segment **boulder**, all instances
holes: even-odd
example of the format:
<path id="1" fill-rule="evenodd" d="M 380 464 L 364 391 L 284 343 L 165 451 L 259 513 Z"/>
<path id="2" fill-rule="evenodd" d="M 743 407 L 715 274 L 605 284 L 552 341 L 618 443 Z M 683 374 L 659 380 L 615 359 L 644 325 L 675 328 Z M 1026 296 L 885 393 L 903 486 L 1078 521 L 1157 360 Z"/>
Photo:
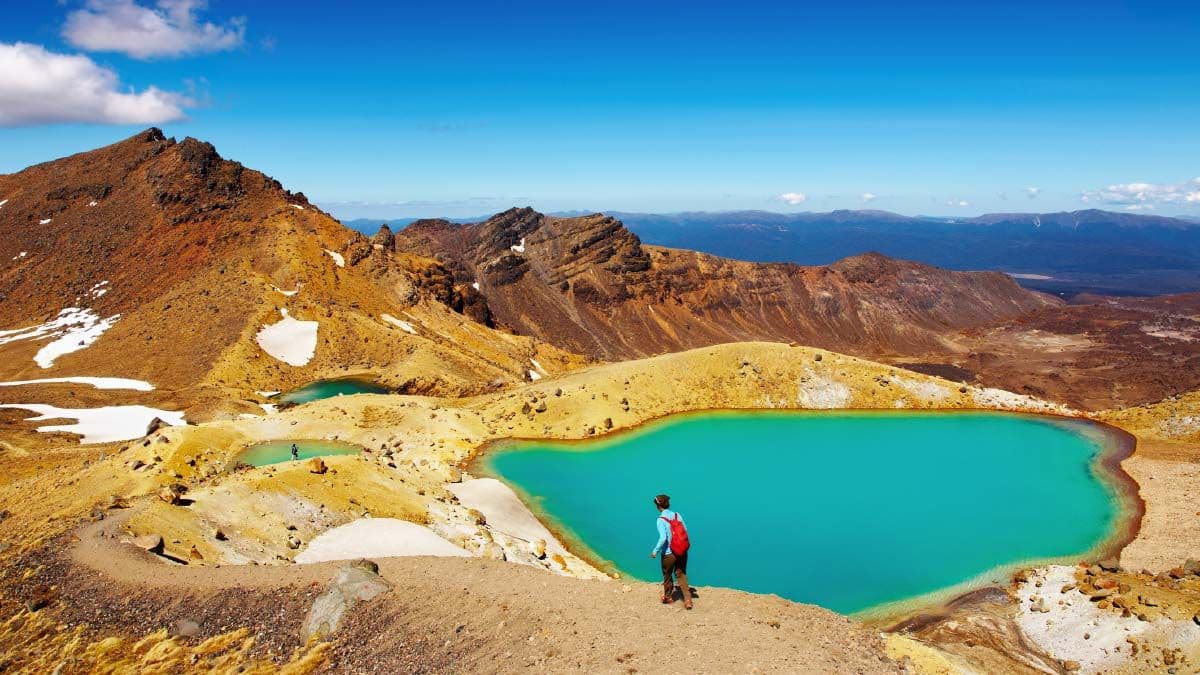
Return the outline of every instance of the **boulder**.
<path id="1" fill-rule="evenodd" d="M 25 600 L 25 604 L 28 611 L 33 612 L 40 610 L 50 604 L 54 599 L 54 591 L 48 584 L 38 584 L 32 588 Z"/>
<path id="2" fill-rule="evenodd" d="M 328 469 L 324 461 L 319 457 L 313 457 L 307 461 L 307 466 L 310 473 L 317 474 L 325 474 Z"/>
<path id="3" fill-rule="evenodd" d="M 149 423 L 144 436 L 149 436 L 160 429 L 170 425 L 160 418 L 155 416 Z"/>
<path id="4" fill-rule="evenodd" d="M 135 538 L 133 542 L 136 546 L 152 553 L 162 555 L 164 548 L 164 542 L 162 536 L 157 534 L 147 534 Z"/>
<path id="5" fill-rule="evenodd" d="M 544 559 L 546 556 L 546 544 L 545 540 L 539 539 L 532 543 L 532 554 L 538 559 Z"/>
<path id="6" fill-rule="evenodd" d="M 1107 559 L 1099 561 L 1098 565 L 1103 570 L 1109 572 L 1119 572 L 1121 568 L 1116 558 L 1107 558 Z"/>
<path id="7" fill-rule="evenodd" d="M 324 592 L 315 600 L 306 617 L 301 629 L 301 638 L 305 641 L 315 638 L 324 639 L 337 632 L 344 618 L 358 603 L 369 601 L 392 588 L 391 584 L 377 574 L 377 565 L 367 560 L 358 560 L 343 565 Z"/>
<path id="8" fill-rule="evenodd" d="M 183 494 L 187 491 L 187 487 L 179 484 L 172 484 L 161 488 L 158 495 L 161 500 L 171 505 L 177 505 L 181 503 Z"/>

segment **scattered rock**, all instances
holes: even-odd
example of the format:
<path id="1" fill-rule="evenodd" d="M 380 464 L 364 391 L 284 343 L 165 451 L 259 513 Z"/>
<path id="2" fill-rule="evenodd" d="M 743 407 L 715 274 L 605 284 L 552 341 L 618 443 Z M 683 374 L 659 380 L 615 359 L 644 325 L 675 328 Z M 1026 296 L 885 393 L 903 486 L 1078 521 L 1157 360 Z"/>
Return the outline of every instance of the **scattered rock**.
<path id="1" fill-rule="evenodd" d="M 1063 669 L 1068 672 L 1080 671 L 1082 665 L 1077 661 L 1072 660 L 1068 660 L 1063 662 Z"/>
<path id="2" fill-rule="evenodd" d="M 613 427 L 613 422 L 612 418 L 605 418 L 603 423 L 606 430 L 611 430 Z"/>
<path id="3" fill-rule="evenodd" d="M 545 540 L 539 539 L 532 543 L 532 553 L 538 560 L 546 558 L 546 544 Z"/>
<path id="4" fill-rule="evenodd" d="M 317 474 L 325 474 L 328 470 L 327 466 L 323 460 L 319 457 L 312 457 L 307 462 L 307 466 L 310 473 Z"/>
<path id="5" fill-rule="evenodd" d="M 538 405 L 534 408 L 535 412 L 540 413 L 544 413 L 547 409 L 547 405 L 545 401 L 539 401 Z"/>
<path id="6" fill-rule="evenodd" d="M 194 637 L 200 633 L 201 627 L 199 623 L 190 619 L 181 619 L 175 622 L 171 634 L 182 637 Z"/>
<path id="7" fill-rule="evenodd" d="M 227 535 L 219 528 L 215 528 L 212 532 L 213 538 L 219 541 L 223 541 L 227 540 Z"/>
<path id="8" fill-rule="evenodd" d="M 294 550 L 299 549 L 302 543 L 299 538 L 294 535 L 289 535 L 287 540 L 287 544 L 288 548 Z"/>
<path id="9" fill-rule="evenodd" d="M 189 558 L 195 560 L 203 560 L 204 558 L 201 553 L 193 543 L 189 551 Z"/>
<path id="10" fill-rule="evenodd" d="M 1108 558 L 1097 563 L 1101 569 L 1108 572 L 1119 572 L 1121 569 L 1117 559 L 1115 558 Z"/>

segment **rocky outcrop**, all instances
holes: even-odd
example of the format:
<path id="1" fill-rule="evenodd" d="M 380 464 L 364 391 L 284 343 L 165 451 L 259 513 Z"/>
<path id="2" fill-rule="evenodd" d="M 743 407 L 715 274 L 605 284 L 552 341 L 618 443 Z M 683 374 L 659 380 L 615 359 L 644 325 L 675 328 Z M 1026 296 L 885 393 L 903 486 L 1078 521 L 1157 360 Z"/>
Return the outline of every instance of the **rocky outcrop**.
<path id="1" fill-rule="evenodd" d="M 876 254 L 856 256 L 825 267 L 747 263 L 687 251 L 648 247 L 616 219 L 599 214 L 574 218 L 551 217 L 526 208 L 509 210 L 480 223 L 460 226 L 441 220 L 418 221 L 396 235 L 396 248 L 438 259 L 461 284 L 477 285 L 496 323 L 569 349 L 601 358 L 621 359 L 726 342 L 757 340 L 797 342 L 858 354 L 918 353 L 946 347 L 943 335 L 1058 304 L 1054 299 L 1024 290 L 1004 274 L 952 272 Z"/>

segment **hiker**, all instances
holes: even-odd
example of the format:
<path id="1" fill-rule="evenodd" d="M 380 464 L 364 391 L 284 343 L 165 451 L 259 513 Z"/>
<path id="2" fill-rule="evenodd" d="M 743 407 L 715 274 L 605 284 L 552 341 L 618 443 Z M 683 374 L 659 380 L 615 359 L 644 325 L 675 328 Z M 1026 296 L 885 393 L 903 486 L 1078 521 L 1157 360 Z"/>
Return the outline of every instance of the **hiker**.
<path id="1" fill-rule="evenodd" d="M 291 454 L 293 461 L 298 461 L 299 457 L 298 445 L 294 442 L 291 446 Z"/>
<path id="2" fill-rule="evenodd" d="M 653 501 L 659 512 L 657 521 L 658 541 L 649 556 L 654 559 L 658 554 L 662 554 L 661 564 L 663 576 L 663 593 L 661 598 L 662 604 L 671 604 L 674 600 L 675 579 L 682 593 L 685 609 L 692 610 L 692 595 L 688 583 L 686 573 L 690 544 L 687 531 L 681 516 L 670 509 L 670 496 L 661 494 L 655 497 Z"/>

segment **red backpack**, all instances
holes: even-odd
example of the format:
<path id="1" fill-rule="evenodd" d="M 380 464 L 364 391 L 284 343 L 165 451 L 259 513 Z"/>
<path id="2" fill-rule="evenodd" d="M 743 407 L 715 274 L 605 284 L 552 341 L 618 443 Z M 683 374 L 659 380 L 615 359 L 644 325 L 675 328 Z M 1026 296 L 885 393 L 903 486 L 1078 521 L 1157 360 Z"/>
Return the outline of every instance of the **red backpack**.
<path id="1" fill-rule="evenodd" d="M 690 544 L 688 534 L 683 522 L 679 518 L 679 514 L 675 512 L 673 519 L 669 520 L 665 517 L 659 517 L 669 523 L 670 531 L 670 548 L 673 554 L 677 555 L 683 555 L 689 550 Z"/>

